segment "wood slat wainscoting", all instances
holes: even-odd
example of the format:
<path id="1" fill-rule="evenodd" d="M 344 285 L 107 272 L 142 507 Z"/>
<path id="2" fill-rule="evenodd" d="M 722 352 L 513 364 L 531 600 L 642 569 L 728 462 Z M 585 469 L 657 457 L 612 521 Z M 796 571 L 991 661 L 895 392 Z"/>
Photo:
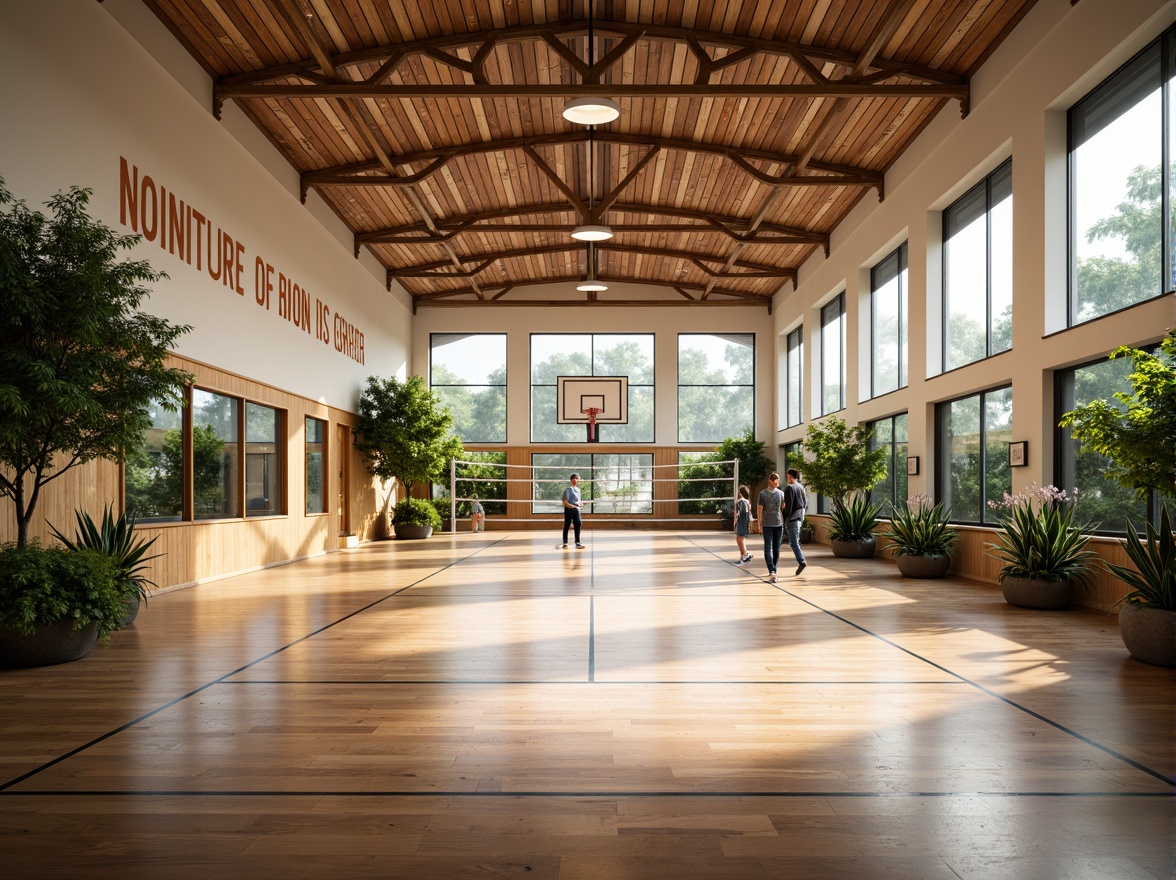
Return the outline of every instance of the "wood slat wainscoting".
<path id="1" fill-rule="evenodd" d="M 284 414 L 285 456 L 283 467 L 284 515 L 139 525 L 136 531 L 146 537 L 159 536 L 152 550 L 164 555 L 151 563 L 147 576 L 165 590 L 333 551 L 341 547 L 337 426 L 346 426 L 348 436 L 357 419 L 354 414 L 185 358 L 172 355 L 168 364 L 193 374 L 195 387 L 276 408 Z M 97 519 L 106 503 L 122 510 L 124 502 L 123 466 L 109 461 L 94 461 L 71 470 L 44 487 L 29 537 L 53 545 L 49 523 L 70 535 L 75 527 L 74 510 L 81 509 Z M 362 542 L 382 535 L 382 509 L 387 496 L 386 486 L 369 476 L 353 444 L 344 449 L 350 473 L 349 519 L 352 533 Z M 325 482 L 329 513 L 305 514 L 305 418 L 309 416 L 327 421 Z M 0 543 L 16 540 L 15 508 L 12 501 L 5 499 L 0 517 Z"/>
<path id="2" fill-rule="evenodd" d="M 998 542 L 998 529 L 970 526 L 956 526 L 959 534 L 951 568 L 951 574 L 989 584 L 999 584 L 999 574 L 1002 563 L 988 552 L 987 545 Z M 1096 564 L 1089 589 L 1080 587 L 1075 591 L 1073 604 L 1109 611 L 1117 611 L 1116 604 L 1129 590 L 1125 584 L 1112 576 L 1102 564 Z M 1122 541 L 1113 537 L 1093 536 L 1087 546 L 1098 555 L 1101 561 L 1131 567 L 1131 563 L 1123 547 Z M 811 520 L 816 524 L 816 540 L 827 545 L 826 533 L 828 518 L 824 516 L 811 516 Z M 885 550 L 889 540 L 879 537 L 876 557 L 893 562 L 893 558 Z"/>

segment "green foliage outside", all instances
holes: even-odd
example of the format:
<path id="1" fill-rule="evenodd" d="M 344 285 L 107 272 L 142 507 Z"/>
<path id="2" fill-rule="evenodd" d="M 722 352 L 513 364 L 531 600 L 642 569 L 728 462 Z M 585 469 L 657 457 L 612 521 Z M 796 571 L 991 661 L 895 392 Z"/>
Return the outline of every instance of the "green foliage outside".
<path id="1" fill-rule="evenodd" d="M 776 462 L 765 454 L 765 442 L 755 439 L 754 428 L 750 427 L 742 436 L 726 438 L 715 450 L 719 460 L 730 460 L 737 459 L 739 463 L 739 480 L 754 492 L 758 484 L 764 481 L 775 468 Z"/>
<path id="2" fill-rule="evenodd" d="M 451 434 L 453 419 L 421 377 L 413 376 L 402 382 L 395 377 L 383 381 L 371 376 L 359 400 L 358 439 L 356 446 L 364 457 L 370 473 L 385 480 L 394 478 L 410 492 L 414 484 L 436 482 L 447 476 L 450 458 L 464 458 L 462 442 Z"/>
<path id="3" fill-rule="evenodd" d="M 134 247 L 140 236 L 120 236 L 86 214 L 90 190 L 74 188 L 49 200 L 50 216 L 29 209 L 23 201 L 16 200 L 0 182 L 0 253 L 0 467 L 0 496 L 14 500 L 18 546 L 28 545 L 29 527 L 43 486 L 75 467 L 94 459 L 121 460 L 127 451 L 136 448 L 151 425 L 149 406 L 154 399 L 174 409 L 182 404 L 182 388 L 190 378 L 185 372 L 164 366 L 169 349 L 189 327 L 176 325 L 137 310 L 153 284 L 166 277 L 144 261 L 118 260 L 118 252 Z"/>
<path id="4" fill-rule="evenodd" d="M 472 388 L 443 364 L 434 363 L 431 369 L 433 390 L 441 403 L 453 417 L 453 433 L 467 443 L 493 443 L 506 441 L 506 366 L 491 371 L 487 379 L 488 385 Z"/>
<path id="5" fill-rule="evenodd" d="M 481 501 L 487 516 L 505 515 L 507 483 L 501 481 L 507 477 L 506 453 L 499 451 L 477 452 L 466 451 L 457 465 L 456 485 L 458 499 L 476 498 Z M 442 482 L 434 485 L 434 502 L 443 519 L 449 519 L 451 508 L 449 494 L 448 473 Z M 467 518 L 470 514 L 471 502 L 467 500 L 459 500 L 456 506 L 458 518 Z"/>
<path id="6" fill-rule="evenodd" d="M 1115 392 L 1114 400 L 1096 399 L 1064 415 L 1060 424 L 1071 429 L 1073 437 L 1085 448 L 1107 458 L 1105 475 L 1144 498 L 1153 489 L 1176 500 L 1176 331 L 1169 331 L 1156 354 L 1125 346 L 1115 349 L 1110 358 L 1130 358 L 1134 367 L 1128 377 L 1132 390 Z"/>
<path id="7" fill-rule="evenodd" d="M 45 548 L 35 541 L 24 546 L 6 545 L 0 549 L 0 629 L 31 636 L 36 628 L 71 619 L 75 631 L 96 623 L 99 638 L 108 643 L 109 633 L 119 628 L 126 611 L 126 594 L 118 579 L 114 560 L 89 548 L 74 553 L 63 548 Z"/>

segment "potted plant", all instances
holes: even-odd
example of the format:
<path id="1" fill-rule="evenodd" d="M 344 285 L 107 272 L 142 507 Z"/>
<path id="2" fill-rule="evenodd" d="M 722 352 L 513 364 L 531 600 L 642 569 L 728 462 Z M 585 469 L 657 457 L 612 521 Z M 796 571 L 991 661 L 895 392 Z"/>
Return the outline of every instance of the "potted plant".
<path id="1" fill-rule="evenodd" d="M 1176 499 L 1176 330 L 1169 330 L 1155 353 L 1123 346 L 1112 352 L 1110 358 L 1131 357 L 1133 369 L 1129 376 L 1131 391 L 1116 392 L 1114 401 L 1097 400 L 1064 415 L 1061 422 L 1084 447 L 1107 458 L 1107 476 L 1146 499 L 1152 490 L 1169 499 Z M 1125 551 L 1136 570 L 1108 563 L 1108 570 L 1132 589 L 1120 601 L 1120 632 L 1128 652 L 1138 660 L 1160 666 L 1176 667 L 1176 546 L 1168 507 L 1162 505 L 1158 529 L 1148 522 L 1143 539 L 1130 521 L 1126 525 Z"/>
<path id="2" fill-rule="evenodd" d="M 868 495 L 870 488 L 886 477 L 886 449 L 870 449 L 871 431 L 861 424 L 852 428 L 836 416 L 809 425 L 804 446 L 806 456 L 803 477 L 805 487 L 833 500 L 828 534 L 833 555 L 841 557 L 872 557 L 876 546 L 873 530 L 880 507 L 870 502 Z"/>
<path id="3" fill-rule="evenodd" d="M 920 578 L 943 578 L 949 570 L 959 532 L 949 526 L 950 514 L 939 504 L 931 505 L 928 495 L 918 494 L 895 506 L 888 526 L 882 535 L 890 540 L 887 550 L 895 556 L 898 569 L 905 577 Z"/>
<path id="4" fill-rule="evenodd" d="M 442 521 L 433 503 L 429 500 L 408 497 L 402 500 L 395 508 L 392 520 L 397 539 L 421 539 L 430 537 L 435 529 L 440 529 Z"/>
<path id="5" fill-rule="evenodd" d="M 748 428 L 745 434 L 738 437 L 728 437 L 715 450 L 719 460 L 724 461 L 738 460 L 739 469 L 739 482 L 748 485 L 754 499 L 756 487 L 775 469 L 776 463 L 765 454 L 765 443 L 754 436 L 754 428 Z"/>
<path id="6" fill-rule="evenodd" d="M 82 511 L 75 511 L 77 529 L 74 539 L 69 539 L 54 527 L 50 526 L 52 533 L 69 550 L 76 552 L 86 549 L 95 551 L 111 559 L 115 566 L 116 578 L 124 595 L 126 610 L 119 628 L 130 625 L 135 620 L 142 604 L 146 604 L 149 594 L 146 586 L 158 586 L 142 573 L 149 567 L 145 564 L 163 554 L 144 555 L 158 539 L 158 535 L 147 540 L 134 537 L 134 518 L 124 512 L 115 519 L 111 505 L 107 505 L 104 509 L 101 525 L 97 525 L 88 514 Z"/>
<path id="7" fill-rule="evenodd" d="M 1002 529 L 996 544 L 988 544 L 993 556 L 1004 563 L 1000 571 L 1002 591 L 1007 602 L 1018 607 L 1041 609 L 1062 609 L 1069 604 L 1076 585 L 1088 585 L 1097 555 L 1087 548 L 1089 538 L 1076 523 L 1076 502 L 1063 491 L 1051 485 L 1039 488 L 1034 484 L 1024 492 L 1013 495 L 1005 493 L 1001 502 L 989 501 L 989 508 L 1006 511 L 1001 515 Z"/>
<path id="8" fill-rule="evenodd" d="M 463 456 L 462 442 L 451 434 L 453 419 L 421 377 L 413 376 L 402 382 L 395 377 L 385 380 L 370 377 L 359 401 L 358 438 L 356 446 L 364 457 L 370 473 L 385 480 L 394 479 L 403 487 L 407 496 L 411 496 L 414 484 L 436 482 L 446 472 L 449 460 Z M 402 515 L 399 508 L 412 498 L 407 497 L 396 506 L 392 526 L 402 523 L 415 533 L 423 523 L 409 521 L 424 514 L 412 513 L 412 506 Z M 436 519 L 435 527 L 440 528 L 440 517 L 429 502 L 423 501 Z M 427 524 L 434 525 L 433 518 Z"/>
<path id="9" fill-rule="evenodd" d="M 155 400 L 173 408 L 182 404 L 182 388 L 191 378 L 186 372 L 166 366 L 169 351 L 187 328 L 138 310 L 151 284 L 165 278 L 145 261 L 117 260 L 119 252 L 135 246 L 140 236 L 120 236 L 86 214 L 90 190 L 74 188 L 49 200 L 49 217 L 13 198 L 0 180 L 0 397 L 0 498 L 12 501 L 16 530 L 15 554 L 0 576 L 0 641 L 40 639 L 42 624 L 87 629 L 94 623 L 94 639 L 114 629 L 126 610 L 120 592 L 114 621 L 107 619 L 107 574 L 84 562 L 94 555 L 47 549 L 29 539 L 30 524 L 45 486 L 72 469 L 94 459 L 121 460 L 126 449 L 134 449 L 152 422 L 148 409 Z M 48 582 L 54 575 L 64 579 L 56 588 Z M 66 563 L 61 554 L 79 557 Z"/>
<path id="10" fill-rule="evenodd" d="M 18 667 L 53 665 L 79 659 L 88 654 L 98 638 L 108 641 L 109 633 L 119 627 L 126 610 L 124 589 L 118 582 L 115 564 L 109 557 L 88 548 L 73 553 L 63 548 L 43 548 L 35 541 L 22 547 L 11 543 L 0 549 L 0 665 Z"/>

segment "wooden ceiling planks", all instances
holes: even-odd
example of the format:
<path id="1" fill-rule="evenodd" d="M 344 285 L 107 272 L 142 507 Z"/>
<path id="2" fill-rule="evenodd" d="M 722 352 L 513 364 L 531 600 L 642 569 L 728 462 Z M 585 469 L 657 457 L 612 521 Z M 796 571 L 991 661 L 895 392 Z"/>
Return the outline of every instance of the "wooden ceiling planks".
<path id="1" fill-rule="evenodd" d="M 589 49 L 587 0 L 144 0 L 216 81 L 217 103 L 233 99 L 319 195 L 421 306 L 469 299 L 502 305 L 541 280 L 583 278 L 589 270 L 587 248 L 568 239 L 569 227 L 592 219 L 589 203 L 618 234 L 595 253 L 598 272 L 609 281 L 665 284 L 680 290 L 672 302 L 686 305 L 715 297 L 765 303 L 809 255 L 828 246 L 829 234 L 862 197 L 879 197 L 882 176 L 918 134 L 959 90 L 1036 0 L 732 0 L 726 3 L 667 0 L 595 0 L 594 38 Z M 621 119 L 600 129 L 590 163 L 582 129 L 561 119 L 565 95 L 475 94 L 472 85 L 545 86 L 580 94 L 589 53 L 601 65 L 593 75 L 619 89 L 674 85 L 677 93 L 620 95 Z M 382 83 L 410 91 L 328 96 L 287 94 L 289 85 Z M 862 94 L 754 94 L 749 87 L 822 87 L 861 72 Z M 451 86 L 451 93 L 426 97 L 410 89 Z M 447 157 L 436 151 L 486 144 L 490 147 Z M 246 95 L 234 96 L 230 83 L 261 83 Z M 803 176 L 828 179 L 804 186 L 786 180 L 799 172 Z M 920 95 L 899 90 L 903 85 L 928 85 Z M 777 230 L 807 231 L 808 237 L 781 237 Z M 424 51 L 414 41 L 441 40 Z M 584 300 L 568 283 L 568 299 Z"/>

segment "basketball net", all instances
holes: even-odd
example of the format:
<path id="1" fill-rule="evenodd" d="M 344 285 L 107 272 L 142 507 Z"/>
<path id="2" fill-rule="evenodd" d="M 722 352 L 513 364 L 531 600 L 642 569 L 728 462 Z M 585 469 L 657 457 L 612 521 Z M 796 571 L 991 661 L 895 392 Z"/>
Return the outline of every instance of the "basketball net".
<path id="1" fill-rule="evenodd" d="M 596 417 L 603 409 L 590 407 L 581 411 L 583 414 L 588 416 L 588 442 L 595 442 L 595 421 Z"/>

